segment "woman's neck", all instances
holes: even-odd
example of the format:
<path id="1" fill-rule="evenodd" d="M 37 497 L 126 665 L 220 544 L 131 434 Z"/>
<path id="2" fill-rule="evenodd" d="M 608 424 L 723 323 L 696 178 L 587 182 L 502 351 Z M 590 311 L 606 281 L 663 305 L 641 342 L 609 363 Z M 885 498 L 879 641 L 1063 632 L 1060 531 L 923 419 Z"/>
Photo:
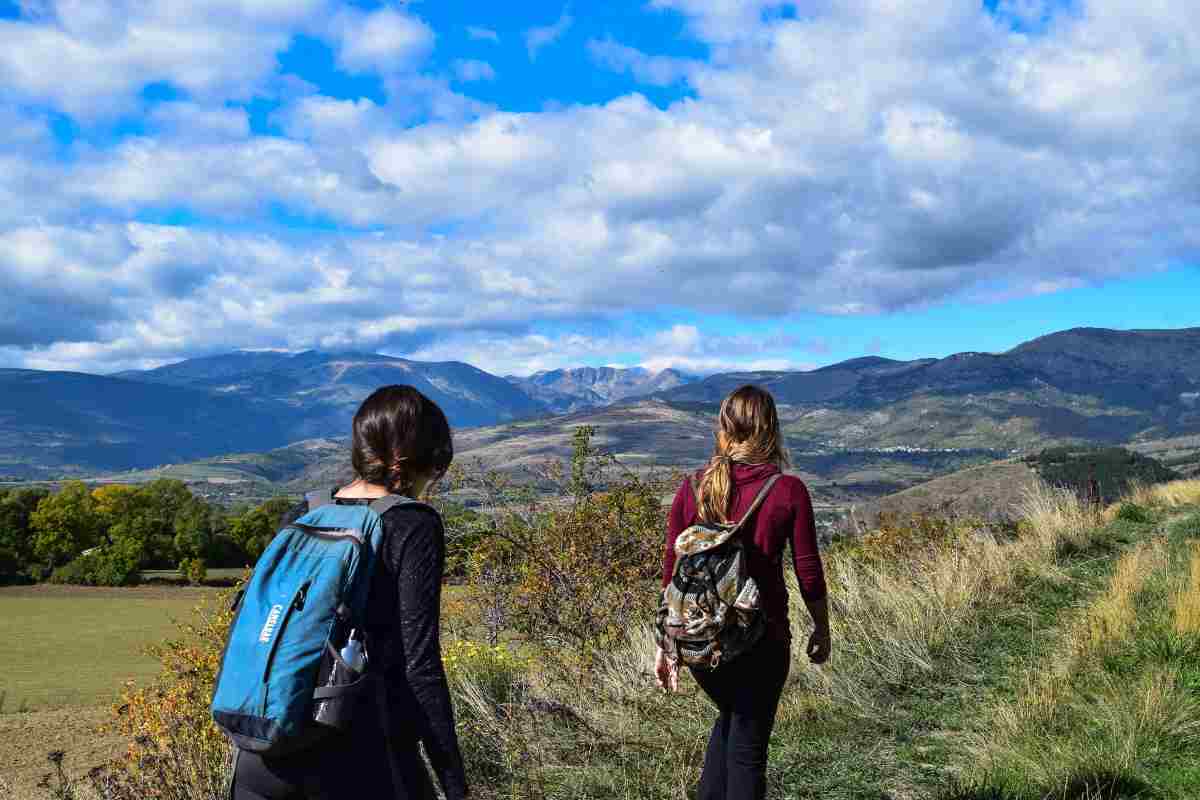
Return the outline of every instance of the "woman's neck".
<path id="1" fill-rule="evenodd" d="M 335 496 L 348 499 L 372 499 L 386 496 L 390 493 L 386 487 L 377 484 L 369 483 L 359 478 L 336 491 Z"/>

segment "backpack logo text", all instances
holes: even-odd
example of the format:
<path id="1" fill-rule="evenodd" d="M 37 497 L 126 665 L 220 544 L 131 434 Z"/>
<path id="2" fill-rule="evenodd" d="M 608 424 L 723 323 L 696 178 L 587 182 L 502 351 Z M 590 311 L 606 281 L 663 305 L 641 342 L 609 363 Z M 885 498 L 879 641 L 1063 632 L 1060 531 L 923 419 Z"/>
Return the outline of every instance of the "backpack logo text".
<path id="1" fill-rule="evenodd" d="M 259 642 L 264 643 L 269 642 L 276 626 L 282 613 L 283 607 L 282 605 L 277 604 L 272 606 L 265 623 L 258 638 Z"/>

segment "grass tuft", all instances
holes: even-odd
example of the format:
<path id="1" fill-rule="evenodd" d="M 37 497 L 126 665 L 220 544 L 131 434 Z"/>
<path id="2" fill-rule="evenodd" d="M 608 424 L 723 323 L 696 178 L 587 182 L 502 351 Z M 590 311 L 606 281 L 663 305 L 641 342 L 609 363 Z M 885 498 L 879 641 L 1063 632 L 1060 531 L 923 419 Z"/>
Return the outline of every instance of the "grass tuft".
<path id="1" fill-rule="evenodd" d="M 1200 479 L 1188 479 L 1156 484 L 1151 486 L 1141 485 L 1133 486 L 1125 500 L 1144 506 L 1170 509 L 1200 504 Z"/>
<path id="2" fill-rule="evenodd" d="M 1171 603 L 1174 629 L 1176 633 L 1182 637 L 1192 637 L 1200 635 L 1200 542 L 1192 542 L 1188 573 L 1184 584 L 1173 594 Z"/>

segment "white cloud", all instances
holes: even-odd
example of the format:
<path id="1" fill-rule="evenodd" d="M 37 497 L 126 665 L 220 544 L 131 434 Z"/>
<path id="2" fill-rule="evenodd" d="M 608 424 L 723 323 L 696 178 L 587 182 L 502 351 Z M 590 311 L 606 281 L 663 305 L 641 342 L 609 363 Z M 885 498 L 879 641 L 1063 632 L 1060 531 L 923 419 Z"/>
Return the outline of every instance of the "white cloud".
<path id="1" fill-rule="evenodd" d="M 345 100 L 315 95 L 302 98 L 279 111 L 276 116 L 289 138 L 324 141 L 351 145 L 364 143 L 388 130 L 387 113 L 369 98 Z"/>
<path id="2" fill-rule="evenodd" d="M 564 9 L 558 20 L 550 25 L 531 28 L 525 31 L 524 38 L 529 58 L 535 61 L 538 51 L 560 39 L 573 24 L 573 17 Z"/>
<path id="3" fill-rule="evenodd" d="M 470 59 L 466 60 L 460 59 L 454 62 L 453 66 L 455 74 L 458 80 L 463 82 L 486 81 L 496 80 L 496 72 L 490 64 L 483 61 Z"/>
<path id="4" fill-rule="evenodd" d="M 593 39 L 588 42 L 587 46 L 592 59 L 602 67 L 619 72 L 629 72 L 641 83 L 657 86 L 669 86 L 685 79 L 690 71 L 698 66 L 696 62 L 686 59 L 658 56 L 650 56 L 643 52 L 610 39 Z"/>
<path id="5" fill-rule="evenodd" d="M 333 21 L 333 28 L 339 44 L 338 62 L 345 69 L 358 72 L 373 71 L 384 73 L 408 70 L 424 61 L 433 47 L 435 36 L 431 28 L 419 19 L 391 8 L 386 7 L 369 13 L 347 10 L 340 12 Z"/>
<path id="6" fill-rule="evenodd" d="M 499 42 L 500 38 L 496 31 L 484 27 L 474 26 L 467 26 L 466 30 L 470 39 L 475 40 L 485 40 L 495 42 Z"/>
<path id="7" fill-rule="evenodd" d="M 157 81 L 171 84 L 199 98 L 247 98 L 276 72 L 276 54 L 287 47 L 293 27 L 309 25 L 321 16 L 326 0 L 300 0 L 294 3 L 230 0 L 139 2 L 116 0 L 62 0 L 39 4 L 39 10 L 20 19 L 0 21 L 0 97 L 9 97 L 25 102 L 45 102 L 82 117 L 119 115 L 137 106 L 140 89 Z"/>
<path id="8" fill-rule="evenodd" d="M 242 108 L 216 107 L 207 107 L 188 102 L 175 102 L 161 105 L 151 110 L 146 118 L 150 126 L 177 139 L 192 141 L 202 139 L 239 140 L 248 138 L 250 133 L 248 114 Z"/>
<path id="9" fill-rule="evenodd" d="M 334 50 L 356 68 L 384 71 L 385 100 L 345 100 L 298 91 L 273 116 L 284 135 L 251 136 L 245 114 L 224 101 L 277 85 L 274 62 L 235 64 L 228 52 L 248 30 L 263 30 L 265 51 L 315 23 L 283 1 L 240 5 L 228 0 L 220 20 L 179 8 L 174 30 L 215 35 L 210 55 L 142 43 L 131 32 L 166 26 L 166 12 L 135 9 L 107 18 L 57 5 L 43 18 L 0 24 L 0 174 L 0 275 L 12 328 L 0 328 L 0 343 L 38 363 L 130 363 L 219 347 L 342 344 L 463 358 L 511 371 L 610 361 L 613 353 L 637 353 L 692 369 L 715 364 L 782 363 L 802 342 L 761 345 L 695 330 L 588 335 L 610 323 L 663 305 L 761 322 L 803 312 L 855 315 L 926 306 L 950 299 L 988 300 L 1088 285 L 1200 255 L 1200 155 L 1192 143 L 1200 118 L 1200 21 L 1179 6 L 1112 0 L 1049 16 L 1028 3 L 997 16 L 966 0 L 822 2 L 801 20 L 765 18 L 763 3 L 661 1 L 687 15 L 689 31 L 710 46 L 712 61 L 677 63 L 606 40 L 592 43 L 592 57 L 652 85 L 685 80 L 691 95 L 660 109 L 638 95 L 532 113 L 499 112 L 417 70 L 430 43 L 401 11 L 341 12 L 359 31 L 379 21 L 380 32 Z M 69 112 L 137 105 L 139 87 L 155 79 L 196 87 L 197 94 L 144 115 L 145 133 L 111 146 L 76 142 L 63 164 L 46 114 L 28 108 L 35 100 Z M 254 236 L 130 225 L 143 212 L 177 209 L 265 231 Z M 273 210 L 371 229 L 289 233 L 269 225 Z M 24 65 L 53 63 L 41 40 L 63 46 L 58 59 L 77 85 L 58 85 Z M 1036 36 L 1012 30 L 1017 12 L 1043 18 Z M 48 279 L 53 264 L 60 264 L 71 285 Z M 575 339 L 541 331 L 580 330 Z"/>
<path id="10" fill-rule="evenodd" d="M 792 343 L 789 337 L 778 335 L 761 337 L 727 336 L 706 332 L 692 326 L 673 326 L 677 328 L 691 328 L 691 332 L 681 334 L 673 329 L 656 334 L 642 335 L 626 333 L 592 335 L 573 333 L 550 336 L 542 334 L 507 331 L 474 331 L 458 333 L 415 350 L 395 353 L 421 360 L 464 360 L 497 374 L 527 376 L 536 372 L 589 364 L 611 365 L 606 360 L 615 352 L 646 352 L 655 355 L 636 364 L 614 365 L 620 368 L 639 366 L 655 372 L 670 368 L 701 374 L 737 369 L 763 370 L 810 369 L 815 365 L 781 355 Z"/>

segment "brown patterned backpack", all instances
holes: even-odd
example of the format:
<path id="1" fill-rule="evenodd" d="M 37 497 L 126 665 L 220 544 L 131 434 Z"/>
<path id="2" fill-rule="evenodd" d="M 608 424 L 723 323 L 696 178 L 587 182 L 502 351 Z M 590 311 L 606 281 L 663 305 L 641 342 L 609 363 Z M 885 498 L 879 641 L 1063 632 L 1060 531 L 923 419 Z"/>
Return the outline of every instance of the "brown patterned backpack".
<path id="1" fill-rule="evenodd" d="M 765 629 L 765 619 L 760 606 L 759 587 L 747 573 L 744 545 L 737 533 L 762 503 L 781 475 L 771 477 L 758 493 L 745 515 L 736 523 L 696 523 L 681 532 L 675 542 L 676 562 L 671 580 L 662 591 L 656 622 L 657 642 L 668 658 L 691 667 L 709 669 L 732 660 L 758 642 Z M 699 506 L 699 490 L 693 477 L 691 485 Z"/>

